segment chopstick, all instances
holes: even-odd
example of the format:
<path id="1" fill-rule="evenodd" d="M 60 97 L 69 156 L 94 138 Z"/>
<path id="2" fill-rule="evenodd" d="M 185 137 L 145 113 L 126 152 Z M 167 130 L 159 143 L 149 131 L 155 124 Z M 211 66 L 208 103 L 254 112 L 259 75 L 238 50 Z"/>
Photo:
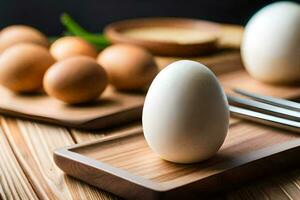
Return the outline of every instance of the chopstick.
<path id="1" fill-rule="evenodd" d="M 241 106 L 241 107 L 260 112 L 267 114 L 292 120 L 300 122 L 300 112 L 299 112 L 292 110 L 269 104 L 249 99 L 231 96 L 232 95 L 227 95 L 227 98 L 230 104 L 235 105 Z"/>
<path id="2" fill-rule="evenodd" d="M 262 95 L 250 93 L 246 91 L 239 89 L 235 89 L 237 88 L 233 89 L 234 92 L 258 101 L 261 102 L 276 106 L 292 110 L 300 112 L 300 103 L 295 102 L 283 99 L 273 97 Z"/>
<path id="3" fill-rule="evenodd" d="M 254 111 L 234 106 L 229 106 L 229 109 L 232 116 L 243 119 L 271 126 L 294 132 L 300 133 L 300 122 L 298 122 L 291 120 L 286 119 L 279 117 L 277 117 L 270 115 Z"/>
<path id="4" fill-rule="evenodd" d="M 295 110 L 299 105 L 298 103 L 282 99 L 250 93 L 242 90 L 234 89 L 235 92 L 241 95 L 245 96 L 250 98 L 243 98 L 230 95 L 226 95 L 230 105 L 229 109 L 232 116 L 248 120 L 279 128 L 295 132 L 300 133 L 300 113 Z"/>

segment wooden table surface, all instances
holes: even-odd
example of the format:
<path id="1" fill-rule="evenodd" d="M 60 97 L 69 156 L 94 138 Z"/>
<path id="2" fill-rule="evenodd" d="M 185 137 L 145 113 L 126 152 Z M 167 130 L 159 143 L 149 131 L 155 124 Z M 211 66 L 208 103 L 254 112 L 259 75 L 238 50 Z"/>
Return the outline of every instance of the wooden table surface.
<path id="1" fill-rule="evenodd" d="M 118 199 L 117 197 L 95 188 L 66 175 L 54 164 L 52 156 L 52 151 L 57 148 L 77 143 L 88 141 L 107 136 L 110 131 L 86 132 L 46 124 L 42 124 L 31 121 L 5 117 L 0 118 L 1 125 L 0 132 L 0 199 L 87 199 Z M 276 199 L 280 200 L 287 199 L 300 199 L 300 169 L 294 169 L 282 174 L 258 180 L 254 182 L 223 194 L 216 194 L 216 199 Z"/>
<path id="2" fill-rule="evenodd" d="M 118 129 L 89 132 L 85 132 L 47 124 L 43 124 L 32 121 L 25 120 L 0 116 L 0 199 L 92 199 L 119 199 L 118 197 L 88 185 L 64 174 L 55 164 L 53 160 L 52 151 L 57 148 L 78 143 L 94 140 L 98 138 L 105 137 Z M 215 195 L 215 199 L 276 199 L 280 200 L 289 199 L 300 199 L 300 169 L 292 169 L 276 176 L 264 178 L 224 193 Z"/>

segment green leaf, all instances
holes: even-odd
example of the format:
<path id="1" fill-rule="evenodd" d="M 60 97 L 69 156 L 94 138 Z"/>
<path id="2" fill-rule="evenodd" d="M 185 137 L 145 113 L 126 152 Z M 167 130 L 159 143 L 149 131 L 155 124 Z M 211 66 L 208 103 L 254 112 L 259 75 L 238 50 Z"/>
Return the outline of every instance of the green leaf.
<path id="1" fill-rule="evenodd" d="M 94 34 L 89 32 L 79 25 L 75 20 L 71 18 L 71 16 L 66 13 L 63 13 L 61 17 L 61 23 L 66 27 L 67 31 L 64 32 L 72 35 L 78 36 L 85 40 L 89 42 L 93 45 L 98 49 L 103 49 L 108 46 L 110 45 L 110 43 L 108 39 L 102 34 Z"/>
<path id="2" fill-rule="evenodd" d="M 63 13 L 61 17 L 61 21 L 63 25 L 67 28 L 67 30 L 75 35 L 82 35 L 89 34 L 86 30 L 79 25 L 76 21 L 71 18 L 71 16 L 66 13 Z"/>

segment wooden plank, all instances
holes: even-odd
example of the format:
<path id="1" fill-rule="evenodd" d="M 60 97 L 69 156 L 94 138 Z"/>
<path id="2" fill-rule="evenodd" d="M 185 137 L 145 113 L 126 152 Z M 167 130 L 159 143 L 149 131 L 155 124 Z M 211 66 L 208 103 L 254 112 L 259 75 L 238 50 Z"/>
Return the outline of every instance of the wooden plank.
<path id="1" fill-rule="evenodd" d="M 23 171 L 14 155 L 8 142 L 1 128 L 0 129 L 0 199 L 6 200 L 7 199 L 34 200 L 38 198 L 26 177 Z"/>
<path id="2" fill-rule="evenodd" d="M 112 196 L 100 191 L 74 179 L 64 175 L 62 171 L 57 167 L 53 161 L 52 151 L 57 148 L 73 144 L 74 143 L 67 129 L 43 124 L 39 124 L 32 122 L 7 118 L 1 118 L 1 123 L 12 148 L 20 163 L 36 192 L 39 198 L 44 199 L 112 199 Z"/>
<path id="3" fill-rule="evenodd" d="M 294 169 L 296 170 L 288 171 L 276 176 L 270 177 L 264 180 L 257 181 L 235 191 L 230 192 L 225 195 L 229 200 L 242 199 L 270 199 L 280 199 L 295 200 L 299 199 L 300 195 L 300 170 Z"/>
<path id="4" fill-rule="evenodd" d="M 236 190 L 230 193 L 225 195 L 227 200 L 242 200 L 240 199 L 247 200 L 268 200 L 268 199 L 267 195 L 260 189 L 262 188 L 260 184 L 250 187 L 243 187 L 242 189 Z"/>

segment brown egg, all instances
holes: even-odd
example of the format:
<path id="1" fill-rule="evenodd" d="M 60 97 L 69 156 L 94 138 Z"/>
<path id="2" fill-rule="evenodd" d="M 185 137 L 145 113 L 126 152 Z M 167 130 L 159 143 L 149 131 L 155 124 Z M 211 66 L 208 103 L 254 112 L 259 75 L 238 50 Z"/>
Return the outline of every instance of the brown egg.
<path id="1" fill-rule="evenodd" d="M 77 56 L 62 60 L 53 65 L 46 73 L 44 79 L 44 88 L 47 94 L 67 103 L 73 104 L 82 103 L 90 101 L 97 99 L 100 95 L 105 89 L 108 83 L 107 75 L 103 68 L 93 59 L 89 57 L 85 56 Z"/>
<path id="2" fill-rule="evenodd" d="M 32 27 L 23 25 L 13 25 L 5 28 L 1 30 L 0 35 L 0 53 L 4 51 L 7 48 L 19 43 L 32 43 L 47 47 L 49 46 L 49 43 L 47 37 L 42 33 L 36 29 Z"/>
<path id="3" fill-rule="evenodd" d="M 158 71 L 158 69 L 153 56 L 149 52 L 144 49 L 140 47 L 126 44 L 117 44 L 107 48 L 100 53 L 97 59 L 98 63 L 105 68 L 108 74 L 109 78 L 111 84 L 118 89 L 123 90 L 139 90 L 143 89 L 148 86 L 156 75 Z"/>
<path id="4" fill-rule="evenodd" d="M 42 82 L 45 71 L 56 61 L 54 59 L 46 48 L 39 45 L 34 44 L 30 43 L 20 43 L 22 44 L 17 44 L 5 50 L 0 56 L 0 84 L 15 92 L 33 92 L 42 89 Z"/>
<path id="5" fill-rule="evenodd" d="M 51 45 L 50 50 L 51 53 L 53 57 L 57 60 L 61 60 L 69 57 L 81 55 L 88 56 L 94 58 L 98 57 L 97 56 L 97 50 L 89 43 L 83 39 L 79 37 L 73 36 L 67 36 L 61 38 L 57 40 Z"/>

